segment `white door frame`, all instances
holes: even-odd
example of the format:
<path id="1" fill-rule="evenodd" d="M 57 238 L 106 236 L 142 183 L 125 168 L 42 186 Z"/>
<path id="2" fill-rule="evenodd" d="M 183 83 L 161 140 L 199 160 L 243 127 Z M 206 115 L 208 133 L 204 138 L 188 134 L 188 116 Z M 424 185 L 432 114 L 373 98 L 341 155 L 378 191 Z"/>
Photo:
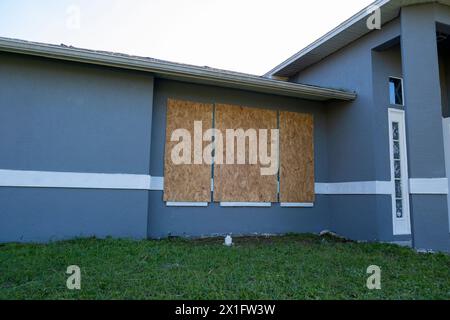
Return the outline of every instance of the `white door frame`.
<path id="1" fill-rule="evenodd" d="M 406 138 L 405 117 L 405 111 L 397 109 L 390 108 L 388 109 L 389 129 L 389 139 L 390 157 L 391 175 L 392 197 L 392 207 L 393 235 L 411 235 L 410 205 L 409 198 L 410 194 L 409 189 L 409 181 Z M 400 147 L 400 159 L 394 159 L 394 143 L 398 142 Z M 398 122 L 399 139 L 394 141 L 393 124 Z M 400 178 L 396 179 L 395 168 L 395 162 L 400 160 Z M 396 185 L 401 184 L 401 198 L 397 197 Z M 402 217 L 397 216 L 397 203 L 401 204 Z"/>

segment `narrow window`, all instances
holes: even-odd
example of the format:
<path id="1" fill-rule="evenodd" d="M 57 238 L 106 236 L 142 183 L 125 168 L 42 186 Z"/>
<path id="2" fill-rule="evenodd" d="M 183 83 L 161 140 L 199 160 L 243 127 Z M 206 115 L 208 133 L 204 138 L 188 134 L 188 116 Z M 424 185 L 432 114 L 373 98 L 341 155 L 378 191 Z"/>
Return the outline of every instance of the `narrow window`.
<path id="1" fill-rule="evenodd" d="M 394 180 L 395 188 L 396 210 L 396 218 L 400 219 L 404 217 L 403 210 L 403 201 L 404 195 L 402 191 L 402 181 L 401 158 L 400 142 L 399 127 L 399 122 L 392 122 L 393 141 L 394 159 Z"/>
<path id="2" fill-rule="evenodd" d="M 397 78 L 391 77 L 390 76 L 389 81 L 390 105 L 394 105 L 403 106 L 404 104 L 403 82 L 402 78 Z"/>
<path id="3" fill-rule="evenodd" d="M 392 199 L 393 217 L 394 235 L 403 235 L 411 233 L 409 206 L 408 169 L 407 162 L 406 135 L 405 128 L 404 111 L 396 109 L 389 109 L 389 119 L 390 129 L 389 127 L 390 145 L 391 172 L 393 187 Z"/>

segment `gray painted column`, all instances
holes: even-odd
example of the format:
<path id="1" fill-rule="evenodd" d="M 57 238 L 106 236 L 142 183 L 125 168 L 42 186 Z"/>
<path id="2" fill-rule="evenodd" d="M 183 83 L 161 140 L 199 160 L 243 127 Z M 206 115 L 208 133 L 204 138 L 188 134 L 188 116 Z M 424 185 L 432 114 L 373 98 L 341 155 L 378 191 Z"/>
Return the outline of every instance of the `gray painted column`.
<path id="1" fill-rule="evenodd" d="M 405 92 L 409 174 L 410 178 L 441 178 L 446 176 L 442 121 L 441 100 L 435 17 L 433 5 L 421 5 L 402 8 L 401 16 L 402 38 L 402 54 Z M 415 249 L 430 249 L 442 251 L 450 251 L 450 238 L 447 205 L 447 197 L 443 195 L 411 195 L 411 213 L 413 238 Z"/>

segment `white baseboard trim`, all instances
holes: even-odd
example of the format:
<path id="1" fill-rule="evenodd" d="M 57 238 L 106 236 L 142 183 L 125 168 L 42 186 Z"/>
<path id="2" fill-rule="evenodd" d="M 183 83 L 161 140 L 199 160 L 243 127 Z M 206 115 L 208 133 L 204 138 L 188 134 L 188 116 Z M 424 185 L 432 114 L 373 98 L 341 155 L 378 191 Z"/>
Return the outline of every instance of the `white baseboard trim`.
<path id="1" fill-rule="evenodd" d="M 428 179 L 409 179 L 409 190 L 411 194 L 428 194 L 447 195 L 449 192 L 449 186 L 447 178 L 432 178 Z"/>

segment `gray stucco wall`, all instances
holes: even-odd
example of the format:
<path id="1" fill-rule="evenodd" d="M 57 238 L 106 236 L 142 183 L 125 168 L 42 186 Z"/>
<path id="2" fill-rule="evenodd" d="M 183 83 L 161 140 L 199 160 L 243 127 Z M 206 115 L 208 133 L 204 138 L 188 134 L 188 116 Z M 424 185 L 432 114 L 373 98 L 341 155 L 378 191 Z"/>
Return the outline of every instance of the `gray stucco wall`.
<path id="1" fill-rule="evenodd" d="M 358 97 L 354 102 L 329 102 L 332 106 L 327 111 L 327 132 L 328 136 L 329 176 L 330 182 L 336 182 L 390 180 L 390 171 L 386 170 L 389 163 L 383 162 L 384 170 L 375 170 L 380 158 L 385 156 L 389 140 L 386 138 L 382 144 L 382 139 L 379 135 L 387 125 L 387 120 L 383 124 L 383 128 L 378 127 L 383 120 L 374 117 L 379 113 L 383 114 L 382 118 L 387 119 L 388 103 L 382 107 L 375 105 L 374 96 L 378 93 L 374 91 L 373 76 L 378 70 L 373 65 L 372 50 L 389 41 L 400 36 L 400 20 L 394 20 L 379 31 L 373 32 L 306 69 L 290 79 L 296 82 L 357 91 Z M 387 137 L 387 132 L 383 132 L 383 136 Z"/>
<path id="2" fill-rule="evenodd" d="M 106 237 L 142 239 L 146 238 L 147 232 L 147 225 L 148 191 L 139 191 L 76 189 L 15 188 L 0 188 L 0 242 L 44 242 L 71 239 L 81 237 L 96 237 L 101 238 Z"/>
<path id="3" fill-rule="evenodd" d="M 163 201 L 163 192 L 154 191 L 150 193 L 148 226 L 149 238 L 164 238 L 169 236 L 196 237 L 232 234 L 233 235 L 249 235 L 299 233 L 318 233 L 324 230 L 328 229 L 330 216 L 327 196 L 317 196 L 314 208 L 299 209 L 295 208 L 281 208 L 279 204 L 275 204 L 270 208 L 223 208 L 217 203 L 210 204 L 208 208 L 187 208 L 167 207 Z"/>
<path id="4" fill-rule="evenodd" d="M 375 153 L 375 168 L 377 180 L 387 181 L 391 180 L 389 145 L 389 137 L 388 108 L 401 109 L 405 108 L 390 104 L 389 85 L 388 77 L 394 77 L 403 78 L 400 43 L 398 38 L 398 43 L 390 47 L 372 51 L 372 66 L 373 88 L 373 112 L 374 130 L 373 134 L 374 138 L 374 145 L 378 147 Z"/>
<path id="5" fill-rule="evenodd" d="M 153 88 L 153 78 L 147 74 L 129 72 L 93 66 L 0 53 L 0 168 L 7 169 L 76 172 L 125 173 L 148 174 L 149 170 Z"/>
<path id="6" fill-rule="evenodd" d="M 151 238 L 158 238 L 171 236 L 203 236 L 228 233 L 239 234 L 269 233 L 274 234 L 293 232 L 319 232 L 329 227 L 330 212 L 326 196 L 318 196 L 315 207 L 307 209 L 291 208 L 281 208 L 278 204 L 274 204 L 272 208 L 222 208 L 217 204 L 212 204 L 207 208 L 180 208 L 166 207 L 162 200 L 163 192 L 153 191 L 150 195 L 148 231 Z M 326 122 L 323 105 L 320 103 L 248 92 L 243 91 L 164 80 L 156 80 L 153 116 L 151 176 L 163 176 L 164 170 L 164 149 L 167 99 L 171 98 L 210 103 L 223 103 L 280 110 L 286 110 L 312 113 L 315 118 L 315 144 L 316 182 L 327 182 L 326 127 Z"/>
<path id="7" fill-rule="evenodd" d="M 149 174 L 153 92 L 153 78 L 147 74 L 122 71 L 107 68 L 0 53 L 0 169 L 40 171 L 52 171 L 94 173 L 126 173 Z M 80 236 L 107 236 L 145 238 L 147 233 L 148 192 L 132 191 L 14 188 L 0 188 L 0 241 L 44 241 L 50 239 L 62 239 Z"/>
<path id="8" fill-rule="evenodd" d="M 390 195 L 332 195 L 327 197 L 329 197 L 331 212 L 331 226 L 332 230 L 353 240 L 370 241 L 395 242 L 406 242 L 411 240 L 411 236 L 407 235 L 403 236 L 393 236 L 392 213 L 392 203 Z"/>
<path id="9" fill-rule="evenodd" d="M 404 77 L 408 144 L 408 157 L 410 178 L 441 178 L 446 177 L 445 157 L 444 151 L 442 119 L 442 105 L 439 74 L 438 53 L 436 39 L 436 9 L 440 8 L 432 4 L 428 5 L 404 7 L 401 14 L 402 40 L 402 56 Z M 414 244 L 418 248 L 450 251 L 450 241 L 447 200 L 447 195 L 411 195 L 411 212 Z"/>
<path id="10" fill-rule="evenodd" d="M 393 107 L 389 103 L 389 93 L 388 80 L 389 76 L 402 76 L 400 47 L 395 45 L 401 34 L 399 18 L 384 26 L 382 30 L 373 32 L 297 74 L 291 80 L 296 82 L 352 90 L 358 92 L 358 98 L 352 102 L 330 102 L 330 106 L 327 110 L 327 122 L 329 177 L 330 182 L 391 181 L 389 147 L 388 108 Z M 410 236 L 393 236 L 391 197 L 387 195 L 330 195 L 330 206 L 332 210 L 332 230 L 351 238 L 361 240 L 400 241 L 409 240 Z"/>
<path id="11" fill-rule="evenodd" d="M 442 120 L 442 106 L 440 86 L 438 58 L 436 38 L 436 27 L 434 13 L 434 6 L 424 5 L 402 8 L 402 44 L 404 76 L 406 113 L 409 156 L 410 178 L 440 178 L 446 176 L 443 143 Z"/>

